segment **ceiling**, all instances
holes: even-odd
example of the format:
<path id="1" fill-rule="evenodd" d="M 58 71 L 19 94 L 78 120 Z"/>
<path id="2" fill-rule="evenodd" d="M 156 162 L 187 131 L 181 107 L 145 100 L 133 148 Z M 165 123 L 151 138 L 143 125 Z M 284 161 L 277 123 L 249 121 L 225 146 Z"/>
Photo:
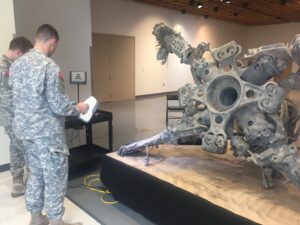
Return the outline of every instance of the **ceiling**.
<path id="1" fill-rule="evenodd" d="M 202 16 L 205 18 L 212 18 L 250 26 L 274 24 L 293 22 L 300 22 L 300 0 L 227 0 L 133 0 L 136 1 L 176 10 L 183 14 L 187 13 Z M 200 4 L 203 8 L 197 8 Z"/>

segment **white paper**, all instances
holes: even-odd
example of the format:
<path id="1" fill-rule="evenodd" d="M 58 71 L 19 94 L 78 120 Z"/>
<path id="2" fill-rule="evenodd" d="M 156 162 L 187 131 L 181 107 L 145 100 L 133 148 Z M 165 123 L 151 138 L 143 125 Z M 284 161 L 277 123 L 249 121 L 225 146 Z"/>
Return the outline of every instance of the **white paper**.
<path id="1" fill-rule="evenodd" d="M 92 117 L 97 109 L 98 109 L 98 104 L 99 106 L 97 99 L 94 97 L 92 96 L 90 97 L 83 102 L 87 103 L 89 106 L 89 108 L 87 112 L 83 114 L 81 112 L 80 117 L 80 119 L 87 123 L 88 122 L 89 122 Z"/>

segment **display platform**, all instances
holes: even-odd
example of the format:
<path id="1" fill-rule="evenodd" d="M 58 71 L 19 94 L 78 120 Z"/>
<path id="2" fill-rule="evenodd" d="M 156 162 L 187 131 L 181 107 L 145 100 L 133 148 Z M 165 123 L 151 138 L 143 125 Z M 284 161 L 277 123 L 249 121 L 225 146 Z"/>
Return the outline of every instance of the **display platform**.
<path id="1" fill-rule="evenodd" d="M 275 180 L 276 188 L 269 190 L 261 189 L 261 170 L 252 163 L 240 160 L 232 156 L 230 151 L 224 155 L 211 154 L 203 151 L 200 146 L 185 146 L 163 145 L 159 148 L 150 150 L 150 164 L 145 167 L 145 153 L 139 153 L 134 156 L 121 157 L 115 152 L 106 155 L 103 160 L 101 175 L 101 179 L 104 184 L 113 194 L 116 199 L 129 206 L 154 222 L 161 225 L 181 225 L 220 224 L 224 225 L 245 224 L 296 225 L 300 224 L 300 191 L 291 185 L 283 184 L 281 180 Z"/>

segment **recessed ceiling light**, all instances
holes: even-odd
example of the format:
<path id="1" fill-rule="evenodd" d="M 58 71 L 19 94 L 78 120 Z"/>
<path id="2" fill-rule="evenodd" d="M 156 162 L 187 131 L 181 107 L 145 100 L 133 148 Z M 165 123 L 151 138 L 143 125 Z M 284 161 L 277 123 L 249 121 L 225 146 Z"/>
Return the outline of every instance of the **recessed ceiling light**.
<path id="1" fill-rule="evenodd" d="M 279 3 L 281 5 L 286 5 L 286 0 L 280 0 Z"/>
<path id="2" fill-rule="evenodd" d="M 198 10 L 199 9 L 203 7 L 202 3 L 198 3 L 197 6 Z"/>
<path id="3" fill-rule="evenodd" d="M 226 0 L 226 3 L 229 4 L 232 2 L 230 0 Z"/>

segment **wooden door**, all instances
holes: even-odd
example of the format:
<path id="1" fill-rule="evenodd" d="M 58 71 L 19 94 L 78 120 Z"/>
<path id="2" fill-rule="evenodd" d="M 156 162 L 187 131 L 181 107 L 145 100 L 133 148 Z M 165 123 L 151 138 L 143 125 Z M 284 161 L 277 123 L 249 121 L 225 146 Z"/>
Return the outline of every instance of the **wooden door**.
<path id="1" fill-rule="evenodd" d="M 93 33 L 92 38 L 93 38 L 92 57 L 92 93 L 100 102 L 117 101 L 131 99 L 135 99 L 135 42 L 134 37 L 119 36 L 115 35 L 99 34 Z"/>
<path id="2" fill-rule="evenodd" d="M 134 47 L 135 43 L 133 37 L 117 36 L 112 36 L 110 39 L 110 52 L 111 56 L 110 60 L 111 72 L 111 90 L 112 88 L 111 96 L 111 100 L 114 101 L 133 99 L 135 98 L 135 56 Z"/>
<path id="3" fill-rule="evenodd" d="M 106 102 L 110 101 L 110 94 L 111 90 L 110 86 L 109 55 L 109 37 L 105 35 L 92 34 L 93 41 L 92 54 L 92 74 L 91 78 L 92 82 L 92 95 L 98 99 L 98 101 L 102 102 Z"/>

